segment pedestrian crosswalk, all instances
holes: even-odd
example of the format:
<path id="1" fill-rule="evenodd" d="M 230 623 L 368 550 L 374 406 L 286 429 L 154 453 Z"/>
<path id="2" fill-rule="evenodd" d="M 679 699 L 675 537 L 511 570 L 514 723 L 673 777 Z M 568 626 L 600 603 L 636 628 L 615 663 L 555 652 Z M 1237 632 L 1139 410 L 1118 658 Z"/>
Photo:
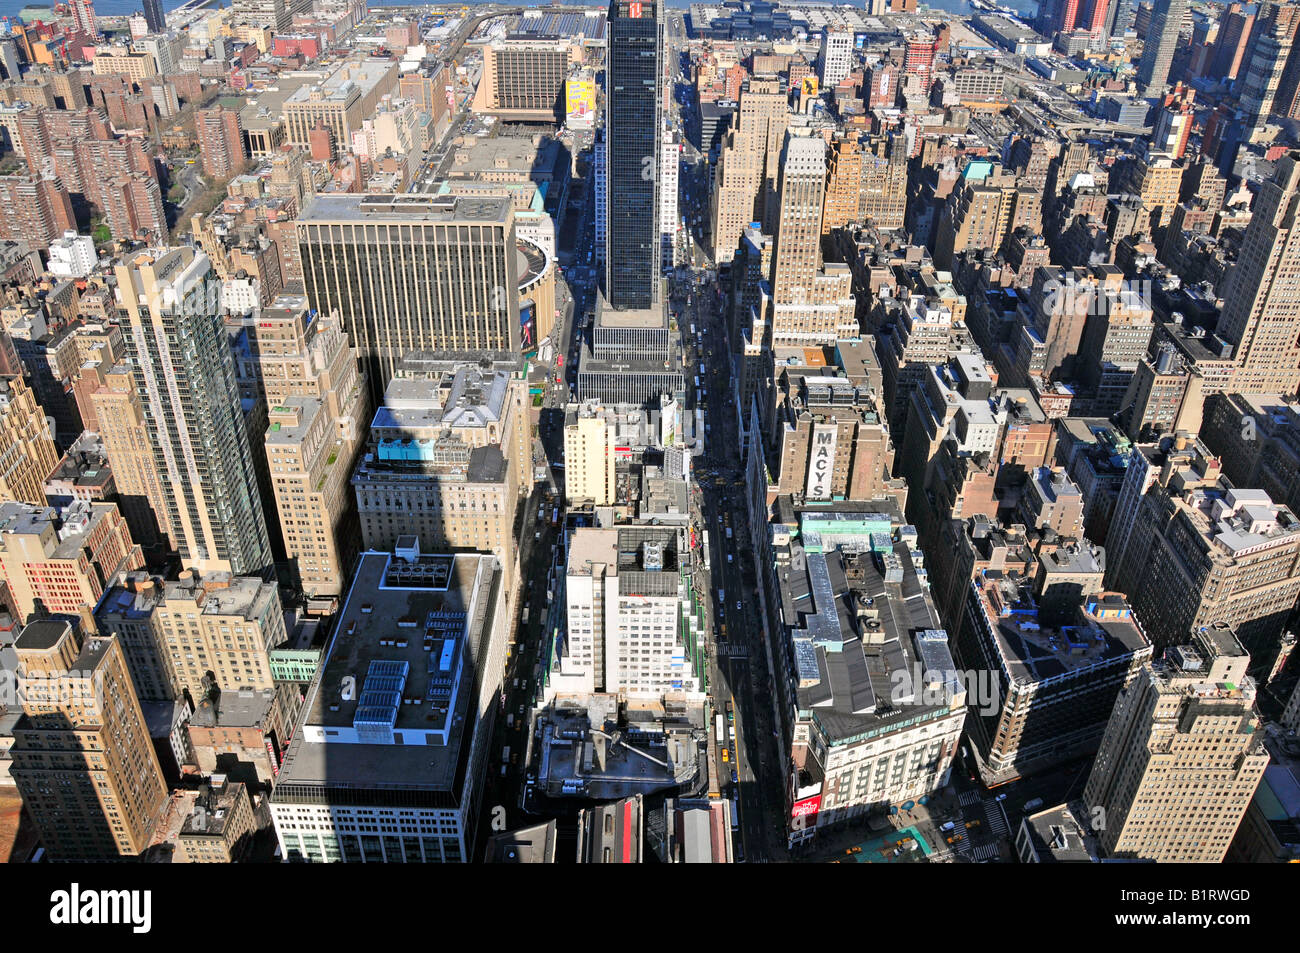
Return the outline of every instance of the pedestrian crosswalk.
<path id="1" fill-rule="evenodd" d="M 994 801 L 985 801 L 983 806 L 985 816 L 988 822 L 990 831 L 995 838 L 1000 839 L 1005 838 L 1008 834 L 1008 829 L 999 805 Z"/>
<path id="2" fill-rule="evenodd" d="M 962 791 L 959 795 L 959 803 L 963 806 L 972 806 L 980 802 L 980 797 L 979 793 L 974 791 Z"/>
<path id="3" fill-rule="evenodd" d="M 989 843 L 982 844 L 974 848 L 972 854 L 972 860 L 977 861 L 990 860 L 994 860 L 998 858 L 999 852 L 997 844 Z"/>

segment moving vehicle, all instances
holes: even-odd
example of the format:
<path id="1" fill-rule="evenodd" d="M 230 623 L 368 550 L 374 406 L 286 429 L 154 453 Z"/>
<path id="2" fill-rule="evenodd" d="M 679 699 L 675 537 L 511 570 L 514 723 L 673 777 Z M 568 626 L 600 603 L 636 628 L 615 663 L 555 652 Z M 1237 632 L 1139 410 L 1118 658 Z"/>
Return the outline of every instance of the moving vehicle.
<path id="1" fill-rule="evenodd" d="M 724 741 L 724 721 L 723 716 L 720 712 L 716 717 L 716 721 L 715 726 L 716 728 L 715 739 L 719 745 Z"/>

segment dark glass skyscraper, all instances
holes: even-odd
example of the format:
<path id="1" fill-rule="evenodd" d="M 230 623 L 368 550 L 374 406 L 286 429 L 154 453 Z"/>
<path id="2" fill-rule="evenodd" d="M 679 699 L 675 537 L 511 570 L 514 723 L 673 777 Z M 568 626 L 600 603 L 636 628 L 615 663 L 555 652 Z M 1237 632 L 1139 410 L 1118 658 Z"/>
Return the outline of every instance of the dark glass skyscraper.
<path id="1" fill-rule="evenodd" d="M 1181 25 L 1188 6 L 1188 0 L 1155 0 L 1151 28 L 1144 40 L 1143 54 L 1137 68 L 1137 82 L 1144 96 L 1158 95 L 1164 91 L 1168 83 L 1173 57 L 1178 44 Z"/>
<path id="2" fill-rule="evenodd" d="M 640 0 L 612 0 L 608 23 L 608 60 L 606 74 L 606 126 L 608 213 L 605 297 L 616 310 L 647 309 L 657 303 L 660 266 L 657 199 L 659 174 L 660 84 L 663 49 L 657 3 Z"/>
<path id="3" fill-rule="evenodd" d="M 143 14 L 150 33 L 158 33 L 163 31 L 165 27 L 165 18 L 162 4 L 162 0 L 143 0 Z"/>

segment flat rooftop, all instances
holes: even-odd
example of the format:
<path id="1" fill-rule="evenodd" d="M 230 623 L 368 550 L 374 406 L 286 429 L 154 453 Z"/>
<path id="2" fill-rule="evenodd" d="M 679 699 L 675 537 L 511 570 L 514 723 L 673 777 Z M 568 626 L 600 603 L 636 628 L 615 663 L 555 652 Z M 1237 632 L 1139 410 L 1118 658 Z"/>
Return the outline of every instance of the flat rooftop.
<path id="1" fill-rule="evenodd" d="M 418 789 L 460 793 L 458 778 L 469 755 L 462 747 L 466 726 L 477 722 L 477 670 L 490 638 L 499 573 L 496 557 L 476 554 L 418 556 L 412 561 L 374 551 L 363 554 L 327 651 L 304 704 L 299 731 L 281 771 L 278 784 Z"/>
<path id="2" fill-rule="evenodd" d="M 1116 659 L 1137 653 L 1150 652 L 1150 644 L 1127 603 L 1119 593 L 1102 593 L 1086 598 L 1077 624 L 1054 626 L 1040 622 L 1038 605 L 1032 596 L 1032 584 L 1027 577 L 985 569 L 977 577 L 981 601 L 1004 672 L 1014 683 L 1029 684 L 1111 663 Z"/>
<path id="3" fill-rule="evenodd" d="M 1082 802 L 1072 802 L 1050 808 L 1028 817 L 1024 821 L 1031 844 L 1040 863 L 1081 862 L 1098 862 L 1096 841 L 1087 822 L 1088 815 Z"/>
<path id="4" fill-rule="evenodd" d="M 512 213 L 512 203 L 509 198 L 490 196 L 465 196 L 412 193 L 367 195 L 351 193 L 318 194 L 297 220 L 302 223 L 394 222 L 440 224 L 505 224 Z"/>
<path id="5" fill-rule="evenodd" d="M 543 823 L 514 831 L 494 835 L 489 839 L 486 851 L 485 863 L 555 863 L 557 821 L 550 820 Z"/>

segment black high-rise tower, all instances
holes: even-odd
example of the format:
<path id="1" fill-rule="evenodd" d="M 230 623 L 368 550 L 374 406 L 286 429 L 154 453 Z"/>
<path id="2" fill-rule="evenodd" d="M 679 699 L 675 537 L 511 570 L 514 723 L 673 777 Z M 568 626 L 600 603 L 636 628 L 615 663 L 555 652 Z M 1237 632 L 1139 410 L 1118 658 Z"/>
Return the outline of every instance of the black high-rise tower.
<path id="1" fill-rule="evenodd" d="M 663 51 L 657 3 L 649 0 L 612 0 L 608 20 L 608 53 L 606 77 L 607 218 L 606 298 L 615 310 L 648 309 L 657 302 L 661 269 L 658 227 L 659 135 L 661 116 L 660 82 Z"/>
<path id="2" fill-rule="evenodd" d="M 165 16 L 163 11 L 162 0 L 143 0 L 143 14 L 150 33 L 159 33 L 165 30 Z"/>

